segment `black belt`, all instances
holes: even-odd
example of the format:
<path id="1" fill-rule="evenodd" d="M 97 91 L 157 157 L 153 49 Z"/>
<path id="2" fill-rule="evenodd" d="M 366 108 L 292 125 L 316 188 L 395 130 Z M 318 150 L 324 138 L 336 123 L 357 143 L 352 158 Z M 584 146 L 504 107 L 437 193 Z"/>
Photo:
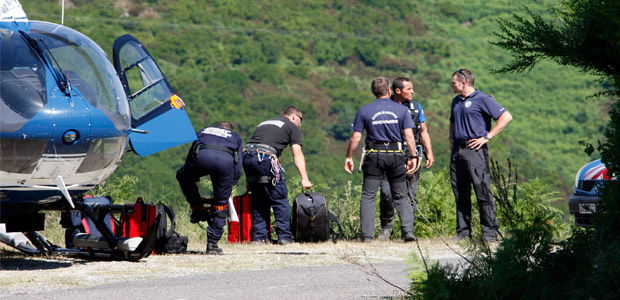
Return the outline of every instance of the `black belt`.
<path id="1" fill-rule="evenodd" d="M 255 150 L 266 152 L 269 152 L 274 155 L 277 155 L 278 152 L 277 151 L 274 147 L 264 144 L 246 144 L 245 149 L 246 150 L 250 151 Z"/>
<path id="2" fill-rule="evenodd" d="M 246 174 L 246 181 L 249 183 L 257 183 L 264 184 L 271 183 L 271 182 L 273 178 L 274 177 L 266 175 L 264 176 L 247 176 Z"/>
<path id="3" fill-rule="evenodd" d="M 197 152 L 201 150 L 207 149 L 211 149 L 223 151 L 228 153 L 232 155 L 235 164 L 238 163 L 238 154 L 237 150 L 234 150 L 228 147 L 212 144 L 200 144 L 197 148 Z"/>
<path id="4" fill-rule="evenodd" d="M 383 151 L 388 150 L 392 151 L 403 150 L 403 143 L 399 142 L 374 142 L 370 143 L 366 143 L 366 149 L 368 150 L 372 150 Z"/>
<path id="5" fill-rule="evenodd" d="M 469 147 L 469 141 L 454 141 L 453 143 L 462 147 Z"/>

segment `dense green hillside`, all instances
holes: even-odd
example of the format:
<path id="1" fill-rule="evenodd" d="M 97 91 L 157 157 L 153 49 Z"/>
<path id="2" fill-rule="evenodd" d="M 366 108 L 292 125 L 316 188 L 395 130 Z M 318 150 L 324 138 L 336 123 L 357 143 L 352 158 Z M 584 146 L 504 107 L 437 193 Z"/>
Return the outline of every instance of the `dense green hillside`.
<path id="1" fill-rule="evenodd" d="M 359 107 L 373 100 L 369 87 L 372 78 L 406 76 L 413 78 L 416 98 L 424 107 L 437 161 L 434 170 L 448 167 L 449 150 L 447 141 L 450 107 L 453 94 L 449 86 L 451 73 L 458 68 L 470 68 L 476 76 L 476 87 L 492 95 L 513 114 L 514 119 L 502 133 L 490 143 L 491 156 L 501 162 L 509 158 L 518 165 L 521 179 L 540 177 L 566 195 L 580 166 L 591 159 L 577 142 L 602 140 L 610 98 L 587 98 L 604 87 L 591 76 L 547 62 L 527 74 L 497 75 L 491 71 L 505 65 L 511 55 L 489 44 L 497 27 L 496 19 L 525 10 L 518 1 L 500 0 L 493 1 L 375 0 L 238 1 L 155 0 L 145 1 L 76 0 L 66 3 L 65 24 L 91 37 L 110 54 L 114 38 L 125 33 L 133 34 L 148 47 L 187 106 L 187 110 L 196 130 L 224 119 L 231 121 L 244 140 L 248 139 L 255 126 L 264 119 L 274 117 L 288 104 L 298 105 L 304 111 L 304 147 L 311 181 L 334 187 L 344 186 L 349 179 L 360 185 L 362 175 L 347 176 L 343 170 L 343 158 L 350 131 L 348 127 Z M 189 145 L 184 145 L 142 159 L 128 153 L 114 175 L 133 174 L 140 178 L 140 194 L 155 200 L 164 196 L 181 200 L 181 195 L 175 177 L 175 171 L 182 163 Z M 23 1 L 24 8 L 30 19 L 60 22 L 60 6 L 57 1 Z M 545 5 L 554 5 L 553 0 L 523 1 L 532 11 L 543 12 Z M 289 178 L 297 174 L 287 150 L 283 156 Z"/>

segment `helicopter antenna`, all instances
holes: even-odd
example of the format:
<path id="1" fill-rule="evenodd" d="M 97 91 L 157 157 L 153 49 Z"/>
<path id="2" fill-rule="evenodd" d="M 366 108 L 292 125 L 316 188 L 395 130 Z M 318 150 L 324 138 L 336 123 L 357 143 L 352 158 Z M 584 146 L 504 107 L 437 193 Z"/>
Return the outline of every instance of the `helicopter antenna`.
<path id="1" fill-rule="evenodd" d="M 65 1 L 63 0 L 62 1 L 62 6 L 61 4 L 62 9 L 61 18 L 61 25 L 65 26 L 64 25 L 64 5 Z"/>

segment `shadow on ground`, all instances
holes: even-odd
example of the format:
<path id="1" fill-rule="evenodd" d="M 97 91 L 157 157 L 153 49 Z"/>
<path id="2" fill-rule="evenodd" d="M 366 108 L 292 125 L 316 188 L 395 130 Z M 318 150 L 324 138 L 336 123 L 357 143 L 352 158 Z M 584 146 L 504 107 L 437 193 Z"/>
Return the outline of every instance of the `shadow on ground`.
<path id="1" fill-rule="evenodd" d="M 25 256 L 20 252 L 4 249 L 0 249 L 0 270 L 5 271 L 43 270 L 47 270 L 72 267 L 72 265 L 86 263 L 83 261 L 73 259 L 69 260 L 53 258 L 47 260 L 40 257 L 33 257 Z"/>

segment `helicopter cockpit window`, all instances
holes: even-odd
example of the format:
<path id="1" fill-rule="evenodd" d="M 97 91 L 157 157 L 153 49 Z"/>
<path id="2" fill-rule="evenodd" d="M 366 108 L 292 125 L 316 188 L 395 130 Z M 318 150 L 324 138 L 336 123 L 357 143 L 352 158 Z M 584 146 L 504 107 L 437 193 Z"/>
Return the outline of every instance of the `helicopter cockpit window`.
<path id="1" fill-rule="evenodd" d="M 120 58 L 121 56 L 121 65 L 124 70 L 130 94 L 130 105 L 133 119 L 140 119 L 148 113 L 169 100 L 171 92 L 162 74 L 153 59 L 144 52 L 137 43 L 130 42 L 121 49 Z"/>
<path id="2" fill-rule="evenodd" d="M 110 118 L 117 129 L 124 130 L 129 127 L 129 118 L 130 114 L 124 91 L 118 80 L 112 80 L 118 77 L 117 73 L 102 49 L 92 41 L 77 31 L 66 27 L 44 22 L 31 21 L 30 36 L 37 39 L 42 39 L 49 51 L 64 73 L 73 89 L 80 93 L 89 103 Z"/>
<path id="3" fill-rule="evenodd" d="M 41 111 L 47 102 L 45 72 L 39 59 L 34 51 L 28 45 L 20 34 L 9 30 L 0 29 L 0 105 L 0 127 L 3 132 L 13 132 L 18 130 L 25 124 L 35 115 Z"/>

